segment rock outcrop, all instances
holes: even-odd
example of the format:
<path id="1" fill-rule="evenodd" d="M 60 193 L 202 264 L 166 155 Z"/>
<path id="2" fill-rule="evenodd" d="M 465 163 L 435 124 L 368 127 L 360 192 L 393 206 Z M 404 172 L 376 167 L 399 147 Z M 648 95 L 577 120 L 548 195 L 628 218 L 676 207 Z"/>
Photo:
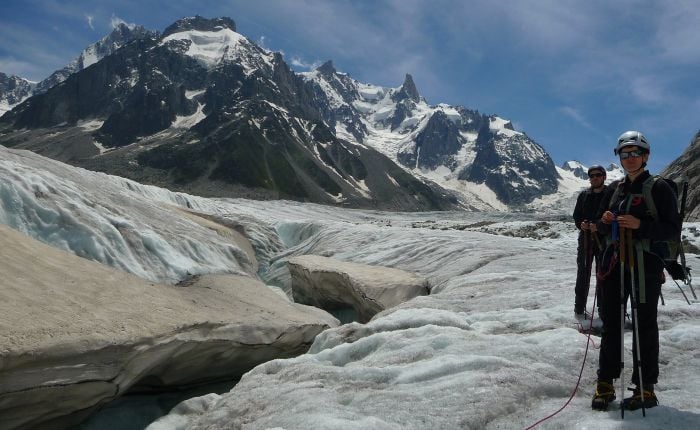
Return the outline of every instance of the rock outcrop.
<path id="1" fill-rule="evenodd" d="M 415 274 L 398 269 L 345 262 L 325 257 L 313 255 L 307 255 L 292 258 L 287 262 L 292 280 L 292 292 L 295 301 L 328 310 L 338 310 L 350 308 L 356 315 L 358 321 L 366 322 L 379 312 L 404 302 L 414 297 L 429 294 L 427 280 Z"/>
<path id="2" fill-rule="evenodd" d="M 0 225 L 0 317 L 0 429 L 60 429 L 75 425 L 97 408 L 130 390 L 148 390 L 180 387 L 226 378 L 235 379 L 258 364 L 277 358 L 294 356 L 305 352 L 318 333 L 339 323 L 336 319 L 321 310 L 289 302 L 257 280 L 243 276 L 202 276 L 174 287 L 153 283 L 45 245 L 5 226 Z"/>
<path id="3" fill-rule="evenodd" d="M 668 177 L 678 182 L 688 181 L 688 186 L 687 203 L 685 217 L 685 221 L 700 221 L 700 131 L 698 131 L 691 140 L 689 145 L 680 157 L 675 160 L 662 172 L 662 176 Z"/>

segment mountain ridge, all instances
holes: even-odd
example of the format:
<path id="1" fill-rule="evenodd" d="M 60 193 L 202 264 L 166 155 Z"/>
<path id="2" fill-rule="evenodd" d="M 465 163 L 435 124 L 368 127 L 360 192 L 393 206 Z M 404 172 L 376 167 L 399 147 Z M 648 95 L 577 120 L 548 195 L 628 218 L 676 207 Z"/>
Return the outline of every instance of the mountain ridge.
<path id="1" fill-rule="evenodd" d="M 229 18 L 208 19 L 197 16 L 176 21 L 162 33 L 147 31 L 85 69 L 77 71 L 45 93 L 36 95 L 1 118 L 1 144 L 25 148 L 72 163 L 178 189 L 217 195 L 215 183 L 228 183 L 221 195 L 237 196 L 248 187 L 252 196 L 281 197 L 352 206 L 416 210 L 458 208 L 487 210 L 524 208 L 536 198 L 557 192 L 558 172 L 546 151 L 524 133 L 515 130 L 510 121 L 460 106 L 428 105 L 408 72 L 399 88 L 388 88 L 358 82 L 346 74 L 337 71 L 331 60 L 312 72 L 293 72 L 279 53 L 268 52 L 235 31 L 235 22 Z M 382 204 L 399 194 L 401 203 Z M 362 182 L 371 175 L 374 189 Z M 198 148 L 188 146 L 193 142 L 204 142 Z"/>

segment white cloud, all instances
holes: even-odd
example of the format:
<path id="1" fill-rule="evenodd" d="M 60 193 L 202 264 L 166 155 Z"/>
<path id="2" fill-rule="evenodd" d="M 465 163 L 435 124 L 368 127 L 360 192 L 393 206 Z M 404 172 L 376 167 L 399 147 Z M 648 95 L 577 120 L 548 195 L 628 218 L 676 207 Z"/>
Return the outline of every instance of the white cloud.
<path id="1" fill-rule="evenodd" d="M 111 17 L 110 21 L 111 25 L 112 28 L 116 28 L 118 25 L 123 24 L 132 29 L 137 25 L 133 23 L 128 23 L 122 19 L 113 14 Z"/>
<path id="2" fill-rule="evenodd" d="M 309 62 L 297 56 L 293 56 L 289 61 L 291 65 L 297 68 L 302 69 L 313 70 L 319 67 L 323 63 L 319 61 Z"/>
<path id="3" fill-rule="evenodd" d="M 571 118 L 581 125 L 592 130 L 592 126 L 580 111 L 570 106 L 564 106 L 559 109 L 562 113 Z"/>
<path id="4" fill-rule="evenodd" d="M 94 16 L 86 14 L 85 13 L 85 17 L 87 21 L 88 26 L 93 30 L 95 30 L 93 23 L 94 17 Z"/>

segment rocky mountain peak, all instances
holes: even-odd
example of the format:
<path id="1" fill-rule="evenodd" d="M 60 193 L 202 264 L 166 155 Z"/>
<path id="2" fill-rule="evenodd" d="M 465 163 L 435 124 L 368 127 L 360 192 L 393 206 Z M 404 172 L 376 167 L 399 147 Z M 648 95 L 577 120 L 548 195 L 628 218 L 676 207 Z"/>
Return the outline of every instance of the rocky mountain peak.
<path id="1" fill-rule="evenodd" d="M 670 178 L 677 182 L 688 181 L 688 193 L 686 199 L 685 221 L 696 221 L 700 220 L 700 130 L 691 138 L 689 145 L 680 157 L 673 161 L 660 175 Z"/>
<path id="2" fill-rule="evenodd" d="M 330 61 L 327 61 L 319 67 L 318 66 L 317 71 L 321 74 L 325 76 L 329 76 L 334 74 L 337 72 L 334 66 L 332 61 L 328 60 Z"/>
<path id="3" fill-rule="evenodd" d="M 575 160 L 565 161 L 561 167 L 563 170 L 572 172 L 575 176 L 581 179 L 588 179 L 587 172 L 587 168 L 579 162 Z"/>
<path id="4" fill-rule="evenodd" d="M 139 25 L 129 25 L 125 23 L 120 23 L 115 26 L 113 30 L 109 35 L 102 39 L 102 41 L 109 40 L 122 40 L 129 41 L 134 38 L 134 35 L 144 35 L 150 33 L 150 31 Z"/>
<path id="5" fill-rule="evenodd" d="M 0 116 L 1 116 L 15 105 L 19 103 L 31 95 L 32 87 L 32 83 L 25 79 L 14 75 L 7 75 L 1 72 L 0 73 Z"/>
<path id="6" fill-rule="evenodd" d="M 63 68 L 54 72 L 48 77 L 37 84 L 34 94 L 40 94 L 45 92 L 54 86 L 64 82 L 70 75 L 79 71 L 99 61 L 103 58 L 113 53 L 133 40 L 153 37 L 157 34 L 139 25 L 128 25 L 124 23 L 120 23 L 114 27 L 112 32 L 98 41 L 84 49 L 80 55 Z"/>
<path id="7" fill-rule="evenodd" d="M 226 28 L 236 32 L 236 27 L 235 23 L 231 18 L 223 17 L 209 19 L 196 15 L 197 16 L 183 18 L 177 21 L 165 29 L 162 36 L 165 37 L 172 34 L 184 31 L 192 30 L 207 31 L 217 31 Z"/>
<path id="8" fill-rule="evenodd" d="M 401 87 L 399 91 L 393 96 L 394 101 L 399 101 L 409 99 L 417 103 L 420 99 L 420 95 L 415 84 L 411 75 L 410 74 L 406 74 L 404 82 Z"/>

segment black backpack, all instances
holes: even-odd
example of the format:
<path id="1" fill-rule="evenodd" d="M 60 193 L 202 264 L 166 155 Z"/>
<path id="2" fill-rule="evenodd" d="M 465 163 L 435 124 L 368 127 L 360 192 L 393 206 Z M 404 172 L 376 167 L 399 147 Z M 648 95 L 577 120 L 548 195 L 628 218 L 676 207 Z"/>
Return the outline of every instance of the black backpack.
<path id="1" fill-rule="evenodd" d="M 692 280 L 689 267 L 687 267 L 680 232 L 678 237 L 671 240 L 661 241 L 644 241 L 643 246 L 644 250 L 656 255 L 662 259 L 666 270 L 673 279 L 681 281 L 688 286 Z M 646 179 L 642 186 L 642 195 L 647 206 L 648 212 L 655 220 L 658 219 L 658 212 L 652 194 L 652 189 L 657 180 L 661 180 L 667 183 L 674 194 L 678 203 L 679 211 L 678 215 L 682 225 L 685 209 L 688 184 L 687 180 L 682 183 L 682 191 L 680 197 L 678 191 L 679 187 L 677 183 L 673 180 L 656 175 Z M 611 202 L 615 202 L 619 194 L 619 185 L 611 197 Z"/>

